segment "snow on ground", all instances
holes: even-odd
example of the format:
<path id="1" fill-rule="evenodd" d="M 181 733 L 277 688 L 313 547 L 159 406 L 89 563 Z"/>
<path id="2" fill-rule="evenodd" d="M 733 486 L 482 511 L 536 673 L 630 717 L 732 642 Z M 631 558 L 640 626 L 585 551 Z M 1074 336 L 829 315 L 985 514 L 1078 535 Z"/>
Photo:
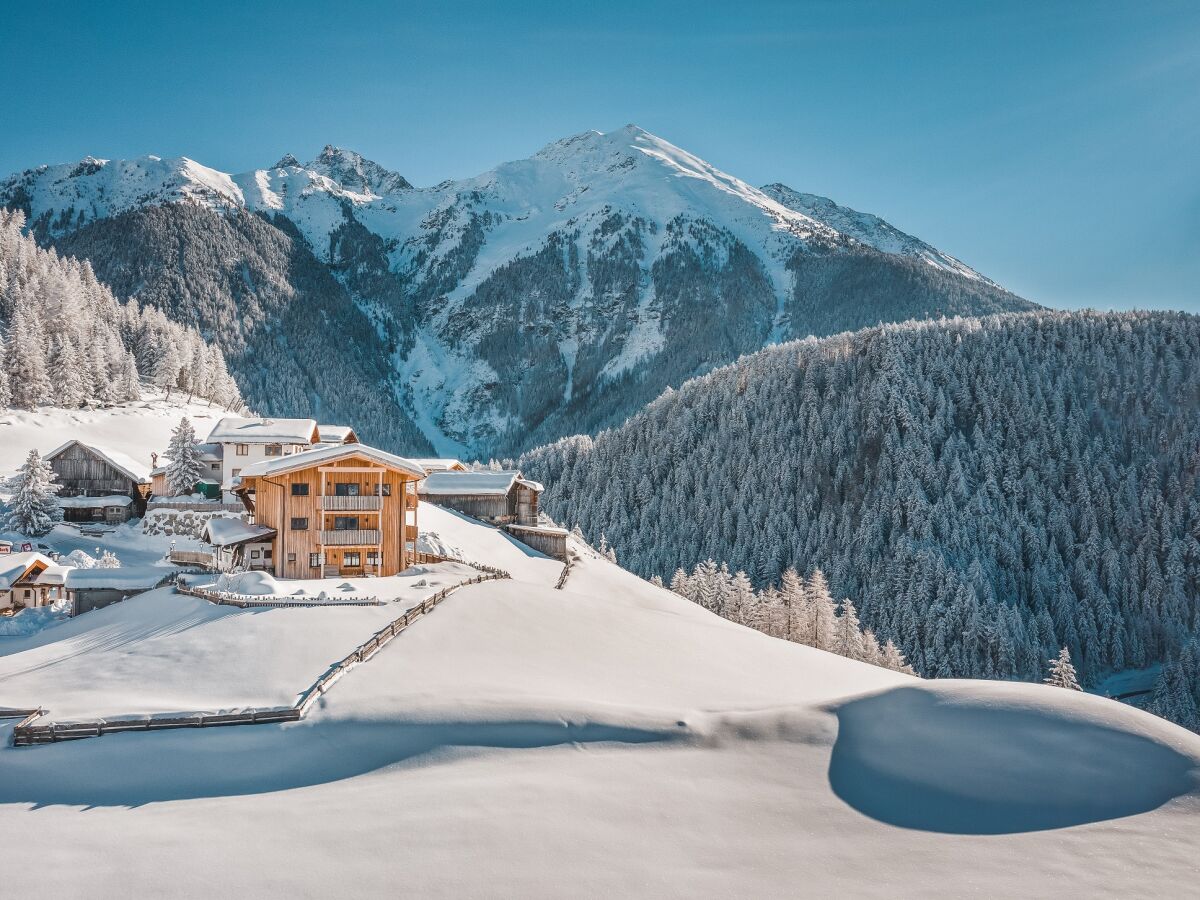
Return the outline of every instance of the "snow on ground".
<path id="1" fill-rule="evenodd" d="M 423 501 L 418 506 L 417 518 L 419 531 L 427 546 L 444 548 L 439 553 L 472 562 L 479 562 L 508 571 L 516 580 L 548 585 L 556 583 L 562 571 L 563 564 L 525 545 L 501 529 L 484 525 L 475 520 L 451 510 Z"/>
<path id="2" fill-rule="evenodd" d="M 344 595 L 369 592 L 389 600 L 384 606 L 315 608 L 245 609 L 217 605 L 164 588 L 144 593 L 26 638 L 0 638 L 0 706 L 46 707 L 50 721 L 68 721 L 151 713 L 228 711 L 241 708 L 288 705 L 330 666 L 406 610 L 442 588 L 474 577 L 475 571 L 456 563 L 410 569 L 403 577 L 344 580 L 354 589 Z M 339 596 L 341 581 L 323 581 L 324 589 Z"/>
<path id="3" fill-rule="evenodd" d="M 31 448 L 44 454 L 74 439 L 116 451 L 149 466 L 151 452 L 163 453 L 168 445 L 170 434 L 184 414 L 190 418 L 198 435 L 203 438 L 227 411 L 201 402 L 188 404 L 176 395 L 168 402 L 160 395 L 147 391 L 143 400 L 95 410 L 69 410 L 45 407 L 32 411 L 0 410 L 0 474 L 6 477 L 22 464 Z"/>
<path id="4" fill-rule="evenodd" d="M 39 865 L 11 867 L 4 877 L 7 891 L 124 896 L 133 870 L 144 894 L 314 897 L 346 894 L 439 897 L 1146 896 L 1187 894 L 1200 873 L 1200 738 L 1141 711 L 1098 697 L 1039 685 L 914 679 L 774 639 L 726 622 L 585 552 L 560 592 L 550 587 L 552 568 L 506 544 L 501 533 L 422 504 L 422 527 L 439 528 L 470 557 L 513 570 L 516 579 L 465 587 L 368 662 L 350 671 L 303 721 L 294 724 L 120 735 L 43 747 L 0 750 L 0 825 L 39 851 Z M 283 673 L 334 661 L 334 640 L 371 609 L 247 611 L 192 605 L 159 591 L 83 617 L 31 640 L 22 654 L 25 684 L 60 678 L 63 703 L 101 702 L 132 687 L 188 709 L 203 694 L 227 707 L 250 699 L 286 702 Z M 0 707 L 25 701 L 0 672 Z"/>

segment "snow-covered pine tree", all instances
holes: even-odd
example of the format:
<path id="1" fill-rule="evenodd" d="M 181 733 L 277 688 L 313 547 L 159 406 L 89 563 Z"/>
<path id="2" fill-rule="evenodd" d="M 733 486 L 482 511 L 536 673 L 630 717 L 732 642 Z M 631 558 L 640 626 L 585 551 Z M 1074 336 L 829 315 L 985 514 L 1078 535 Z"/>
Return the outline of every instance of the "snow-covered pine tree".
<path id="1" fill-rule="evenodd" d="M 831 648 L 837 654 L 851 659 L 864 660 L 864 643 L 857 611 L 852 601 L 847 598 L 841 602 L 842 611 L 835 624 L 833 644 Z"/>
<path id="2" fill-rule="evenodd" d="M 166 454 L 170 460 L 167 469 L 168 488 L 173 496 L 186 496 L 194 492 L 196 484 L 204 474 L 204 466 L 200 456 L 195 433 L 189 419 L 185 415 L 173 431 Z"/>
<path id="3" fill-rule="evenodd" d="M 1077 679 L 1075 669 L 1072 663 L 1068 648 L 1064 646 L 1056 658 L 1051 659 L 1047 676 L 1044 681 L 1045 684 L 1078 691 L 1082 690 Z"/>
<path id="4" fill-rule="evenodd" d="M 35 537 L 47 534 L 62 517 L 62 512 L 56 500 L 56 495 L 60 489 L 56 475 L 47 463 L 42 460 L 37 450 L 33 449 L 8 486 L 13 495 L 8 505 L 7 528 L 12 531 Z"/>
<path id="5" fill-rule="evenodd" d="M 806 583 L 806 593 L 812 608 L 812 620 L 811 646 L 826 650 L 834 650 L 837 619 L 835 604 L 823 571 L 817 567 Z"/>

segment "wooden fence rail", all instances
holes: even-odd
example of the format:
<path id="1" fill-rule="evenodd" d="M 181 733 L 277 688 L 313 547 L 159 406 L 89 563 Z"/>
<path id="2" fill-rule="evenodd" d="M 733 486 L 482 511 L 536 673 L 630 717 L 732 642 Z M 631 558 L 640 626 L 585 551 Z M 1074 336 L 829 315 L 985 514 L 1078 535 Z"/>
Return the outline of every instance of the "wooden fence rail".
<path id="1" fill-rule="evenodd" d="M 325 693 L 350 669 L 370 659 L 415 621 L 430 612 L 460 587 L 511 577 L 501 570 L 494 570 L 440 590 L 389 623 L 332 666 L 300 695 L 292 706 L 248 710 L 236 713 L 209 714 L 200 712 L 169 716 L 133 716 L 90 722 L 31 724 L 46 713 L 44 709 L 8 711 L 11 718 L 24 713 L 24 718 L 13 729 L 13 746 L 32 746 L 95 737 L 118 732 L 292 722 L 302 719 L 321 696 Z M 196 590 L 177 585 L 177 590 L 199 596 Z"/>

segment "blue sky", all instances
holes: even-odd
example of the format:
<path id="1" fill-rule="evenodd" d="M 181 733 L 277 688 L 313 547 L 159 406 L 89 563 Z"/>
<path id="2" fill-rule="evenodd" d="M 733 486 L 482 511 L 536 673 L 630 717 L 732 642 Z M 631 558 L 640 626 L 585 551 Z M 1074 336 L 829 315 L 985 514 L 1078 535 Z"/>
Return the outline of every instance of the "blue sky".
<path id="1" fill-rule="evenodd" d="M 816 2 L 719 4 L 652 2 L 452 3 L 22 3 L 0 0 L 0 52 L 6 63 L 0 173 L 85 156 L 186 155 L 228 172 L 270 165 L 286 151 L 308 160 L 327 142 L 355 149 L 422 185 L 474 174 L 572 133 L 636 123 L 754 184 L 780 181 L 883 216 L 1034 300 L 1060 306 L 1200 308 L 1200 4 L 1193 2 Z"/>

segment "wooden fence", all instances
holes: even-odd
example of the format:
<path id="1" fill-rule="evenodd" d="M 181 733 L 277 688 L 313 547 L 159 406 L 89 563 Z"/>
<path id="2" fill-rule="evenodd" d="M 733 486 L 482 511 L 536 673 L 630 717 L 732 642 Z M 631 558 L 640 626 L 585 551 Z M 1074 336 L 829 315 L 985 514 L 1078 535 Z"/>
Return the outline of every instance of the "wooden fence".
<path id="1" fill-rule="evenodd" d="M 332 666 L 301 694 L 293 706 L 249 710 L 237 713 L 210 714 L 197 712 L 171 716 L 152 715 L 86 722 L 31 724 L 45 714 L 45 710 L 13 710 L 13 714 L 28 713 L 13 729 L 12 742 L 14 746 L 32 746 L 95 737 L 118 732 L 275 723 L 297 721 L 304 717 L 319 698 L 353 667 L 370 659 L 415 621 L 433 610 L 455 591 L 464 586 L 510 577 L 506 574 L 494 574 L 489 572 L 439 591 L 409 610 L 375 633 L 340 661 Z M 180 587 L 181 592 L 188 593 L 193 590 Z"/>
<path id="2" fill-rule="evenodd" d="M 562 571 L 554 587 L 557 590 L 563 590 L 575 559 L 574 554 L 568 554 Z"/>
<path id="3" fill-rule="evenodd" d="M 206 600 L 217 605 L 229 605 L 244 609 L 249 608 L 282 608 L 348 606 L 383 606 L 385 602 L 376 596 L 341 599 L 336 598 L 320 599 L 300 599 L 270 598 L 227 591 L 217 591 L 177 584 L 175 589 L 180 593 Z"/>

